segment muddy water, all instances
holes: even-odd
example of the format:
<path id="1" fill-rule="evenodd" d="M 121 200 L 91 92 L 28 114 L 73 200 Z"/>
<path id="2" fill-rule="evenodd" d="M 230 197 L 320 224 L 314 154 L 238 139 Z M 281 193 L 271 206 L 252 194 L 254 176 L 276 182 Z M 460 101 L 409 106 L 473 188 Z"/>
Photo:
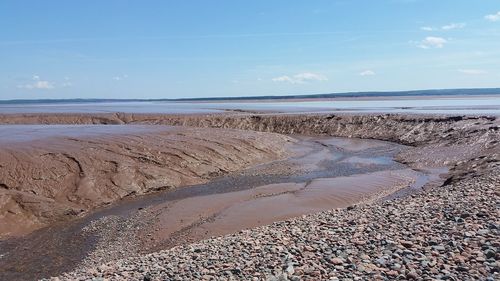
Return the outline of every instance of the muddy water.
<path id="1" fill-rule="evenodd" d="M 271 184 L 244 191 L 233 192 L 217 195 L 200 196 L 177 201 L 177 202 L 159 204 L 149 210 L 152 214 L 156 214 L 157 221 L 153 225 L 156 230 L 150 235 L 146 232 L 141 236 L 152 236 L 153 243 L 166 242 L 178 245 L 182 241 L 195 241 L 210 237 L 233 233 L 239 230 L 269 224 L 273 222 L 306 214 L 337 208 L 342 208 L 368 200 L 373 197 L 410 185 L 419 174 L 409 169 L 400 170 L 382 171 L 344 177 L 326 178 L 315 179 L 308 182 Z M 175 240 L 169 239 L 175 234 Z M 184 231 L 179 235 L 178 230 Z"/>
<path id="2" fill-rule="evenodd" d="M 123 241 L 137 241 L 141 252 L 149 252 L 217 235 L 221 235 L 287 218 L 328 209 L 345 207 L 375 198 L 380 198 L 400 189 L 418 189 L 427 183 L 430 178 L 436 178 L 441 171 L 430 171 L 431 176 L 424 171 L 415 171 L 402 164 L 392 161 L 393 157 L 406 147 L 397 144 L 379 141 L 320 137 L 297 137 L 301 140 L 291 148 L 295 152 L 295 156 L 285 160 L 260 165 L 237 174 L 219 178 L 208 183 L 122 201 L 110 207 L 98 210 L 84 218 L 62 225 L 58 225 L 37 231 L 25 237 L 0 242 L 0 280 L 26 280 L 57 275 L 76 267 L 86 256 L 103 247 L 120 248 Z M 89 226 L 107 218 L 120 218 L 118 227 L 105 224 L 90 231 L 82 231 Z M 138 222 L 142 223 L 141 228 L 127 227 Z M 124 248 L 123 256 L 135 254 Z M 120 254 L 102 258 L 119 258 Z"/>
<path id="3" fill-rule="evenodd" d="M 0 144 L 7 144 L 29 142 L 58 137 L 75 138 L 109 135 L 120 135 L 131 134 L 150 133 L 159 130 L 166 131 L 175 129 L 173 128 L 165 126 L 143 125 L 88 125 L 40 125 L 0 125 Z"/>

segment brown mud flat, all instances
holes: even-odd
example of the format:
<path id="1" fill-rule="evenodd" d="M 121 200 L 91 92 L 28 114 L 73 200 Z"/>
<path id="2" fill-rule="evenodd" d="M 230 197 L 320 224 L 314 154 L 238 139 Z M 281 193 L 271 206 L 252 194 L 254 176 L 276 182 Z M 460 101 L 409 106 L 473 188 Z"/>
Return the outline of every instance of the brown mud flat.
<path id="1" fill-rule="evenodd" d="M 11 126 L 0 125 L 0 237 L 23 234 L 52 223 L 80 216 L 97 207 L 106 205 L 122 198 L 188 185 L 203 183 L 215 177 L 263 162 L 277 159 L 285 155 L 284 147 L 292 139 L 276 134 L 261 134 L 232 130 L 197 129 L 163 126 L 71 126 L 19 125 Z"/>
<path id="2" fill-rule="evenodd" d="M 275 203 L 315 181 L 320 182 L 319 178 L 351 181 L 352 186 L 359 174 L 402 173 L 407 166 L 419 170 L 436 171 L 426 179 L 415 177 L 396 178 L 393 183 L 386 181 L 381 185 L 390 186 L 387 190 L 394 191 L 411 182 L 422 183 L 436 177 L 440 167 L 450 166 L 450 175 L 445 184 L 484 174 L 488 174 L 498 161 L 499 154 L 498 141 L 499 121 L 494 117 L 463 117 L 372 115 L 244 115 L 179 116 L 143 114 L 63 115 L 43 115 L 37 116 L 29 115 L 0 116 L 0 122 L 15 123 L 96 124 L 156 124 L 214 128 L 228 128 L 289 134 L 299 133 L 313 135 L 323 135 L 380 139 L 414 146 L 406 149 L 375 149 L 370 145 L 361 144 L 355 149 L 342 149 L 343 153 L 354 153 L 348 157 L 333 156 L 320 164 L 308 162 L 301 168 L 307 173 L 297 173 L 300 169 L 293 165 L 285 166 L 270 163 L 262 169 L 249 169 L 240 175 L 220 178 L 209 183 L 163 193 L 165 196 L 148 196 L 138 199 L 129 198 L 125 204 L 99 211 L 76 222 L 56 228 L 51 228 L 21 240 L 0 244 L 8 252 L 0 260 L 0 276 L 18 278 L 24 276 L 41 277 L 69 270 L 78 264 L 92 267 L 107 261 L 133 254 L 152 251 L 190 242 L 212 235 L 215 231 L 209 227 L 214 223 L 223 229 L 220 219 L 235 215 L 248 204 L 257 206 L 267 199 Z M 166 215 L 173 201 L 194 200 L 189 197 L 211 196 L 218 193 L 228 196 L 228 192 L 232 192 L 233 206 L 238 206 L 229 214 L 215 204 L 213 215 L 176 223 L 180 230 L 173 230 L 170 236 L 157 235 L 171 217 Z M 331 139 L 327 141 L 314 142 L 321 147 L 332 148 L 347 140 Z M 386 198 L 386 193 L 380 193 L 374 188 L 368 188 L 366 194 L 373 200 L 380 197 Z M 335 168 L 333 174 L 316 173 L 318 168 L 330 171 Z M 392 163 L 387 167 L 387 157 L 397 159 L 400 163 Z M 46 255 L 46 259 L 32 259 L 33 254 Z M 248 226 L 259 225 L 259 221 L 249 219 Z M 250 187 L 262 193 L 249 193 Z M 88 258 L 82 262 L 82 254 L 89 254 Z M 272 173 L 276 165 L 281 173 Z M 351 204 L 356 201 L 344 200 L 344 204 Z M 163 209 L 158 206 L 170 200 Z M 282 187 L 283 182 L 293 183 Z M 236 185 L 243 190 L 234 190 Z M 247 213 L 240 211 L 240 217 Z M 13 258 L 12 252 L 19 256 Z M 123 251 L 125 247 L 131 252 Z"/>
<path id="3" fill-rule="evenodd" d="M 366 279 L 387 278 L 414 279 L 421 275 L 425 279 L 494 279 L 498 274 L 498 255 L 494 255 L 498 245 L 498 184 L 500 124 L 496 117 L 478 116 L 326 115 L 272 115 L 220 116 L 193 116 L 186 118 L 167 116 L 149 118 L 147 123 L 160 123 L 201 127 L 214 127 L 233 128 L 289 134 L 298 133 L 388 140 L 413 146 L 393 154 L 398 161 L 415 169 L 439 172 L 442 165 L 451 168 L 445 183 L 428 186 L 428 191 L 396 200 L 377 202 L 357 207 L 324 212 L 279 222 L 266 226 L 145 255 L 106 262 L 105 256 L 95 251 L 81 268 L 59 277 L 63 279 L 102 277 L 113 280 L 141 278 L 168 279 L 174 276 L 187 279 L 224 278 L 267 280 L 325 280 L 333 278 Z M 364 155 L 351 155 L 350 159 L 337 159 L 336 168 L 341 163 L 359 163 Z M 376 157 L 362 162 L 381 165 L 385 159 Z M 185 234 L 203 227 L 203 221 L 186 229 Z M 156 238 L 155 234 L 147 231 L 145 237 Z M 435 182 L 436 178 L 430 175 L 425 181 Z M 371 151 L 372 158 L 383 153 Z M 139 122 L 143 116 L 127 122 Z M 175 236 L 175 242 L 185 236 Z M 336 174 L 337 178 L 351 176 Z"/>
<path id="4" fill-rule="evenodd" d="M 500 119 L 495 116 L 460 116 L 381 114 L 326 114 L 322 113 L 312 114 L 221 114 L 187 115 L 114 113 L 92 114 L 78 114 L 74 113 L 60 114 L 52 113 L 40 114 L 28 113 L 20 114 L 0 114 L 0 124 L 149 124 L 212 128 L 227 128 L 287 134 L 322 135 L 353 138 L 376 139 L 390 141 L 416 147 L 397 156 L 399 161 L 418 166 L 424 169 L 428 168 L 448 166 L 455 171 L 450 179 L 450 183 L 471 175 L 471 168 L 485 174 L 489 172 L 488 163 L 496 162 L 499 158 L 500 142 L 497 137 L 500 132 Z"/>
<path id="5" fill-rule="evenodd" d="M 498 133 L 500 129 L 500 120 L 495 116 L 450 116 L 428 115 L 374 114 L 327 114 L 323 113 L 311 114 L 209 114 L 187 115 L 115 113 L 89 114 L 68 113 L 64 114 L 48 113 L 39 114 L 25 113 L 19 114 L 0 114 L 0 124 L 129 124 L 169 125 L 195 127 L 228 128 L 246 130 L 271 132 L 285 134 L 324 135 L 342 137 L 384 140 L 414 146 L 427 146 L 433 144 L 466 144 L 479 143 L 489 135 Z M 499 145 L 495 139 L 489 146 Z"/>
<path id="6" fill-rule="evenodd" d="M 426 176 L 392 160 L 394 156 L 408 147 L 376 140 L 343 139 L 326 137 L 295 137 L 295 141 L 289 141 L 288 150 L 293 157 L 256 166 L 237 173 L 215 179 L 211 182 L 124 200 L 109 207 L 97 210 L 81 219 L 40 230 L 22 238 L 5 240 L 1 245 L 7 250 L 0 262 L 0 274 L 11 279 L 27 279 L 53 276 L 97 260 L 102 262 L 172 247 L 261 225 L 318 211 L 345 207 L 374 200 L 408 186 Z"/>
<path id="7" fill-rule="evenodd" d="M 428 175 L 414 171 L 392 160 L 393 156 L 407 147 L 371 140 L 344 139 L 324 137 L 304 137 L 294 136 L 300 140 L 291 148 L 297 155 L 288 159 L 260 165 L 233 176 L 219 179 L 202 186 L 201 192 L 193 193 L 188 197 L 168 201 L 168 193 L 162 201 L 157 198 L 138 198 L 133 205 L 127 204 L 111 215 L 108 212 L 101 222 L 97 221 L 90 229 L 93 233 L 103 233 L 103 227 L 111 222 L 121 225 L 138 225 L 143 221 L 139 231 L 115 231 L 111 234 L 103 235 L 99 248 L 107 248 L 91 253 L 100 260 L 107 260 L 114 256 L 110 252 L 120 250 L 118 257 L 133 255 L 138 253 L 109 245 L 119 245 L 128 240 L 141 241 L 140 253 L 150 252 L 212 237 L 236 232 L 240 230 L 268 224 L 272 222 L 333 208 L 341 208 L 374 200 L 406 187 L 410 187 L 416 190 L 428 183 Z M 216 193 L 209 193 L 215 190 L 221 191 Z M 192 189 L 188 186 L 184 191 Z M 436 178 L 440 174 L 433 174 Z"/>

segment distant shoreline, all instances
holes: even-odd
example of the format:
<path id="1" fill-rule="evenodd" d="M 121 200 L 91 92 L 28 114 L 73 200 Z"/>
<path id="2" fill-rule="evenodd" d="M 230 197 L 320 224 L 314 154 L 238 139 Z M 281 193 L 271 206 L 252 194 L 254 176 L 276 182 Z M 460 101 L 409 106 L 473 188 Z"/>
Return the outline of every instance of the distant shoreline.
<path id="1" fill-rule="evenodd" d="M 210 102 L 233 101 L 294 101 L 333 100 L 368 99 L 401 98 L 430 97 L 434 97 L 438 98 L 443 97 L 482 96 L 488 97 L 500 95 L 500 88 L 485 88 L 483 89 L 454 89 L 432 90 L 396 91 L 382 92 L 351 92 L 339 93 L 317 94 L 279 96 L 253 96 L 231 97 L 190 98 L 164 99 L 100 99 L 96 98 L 82 99 L 26 99 L 0 100 L 0 105 L 17 104 L 55 104 L 78 103 L 98 103 L 121 102 Z"/>
<path id="2" fill-rule="evenodd" d="M 172 101 L 173 102 L 183 102 L 190 103 L 188 102 L 205 103 L 224 103 L 237 102 L 244 103 L 263 102 L 261 103 L 270 102 L 288 102 L 292 103 L 294 102 L 335 101 L 347 101 L 356 100 L 360 101 L 379 100 L 411 100 L 420 98 L 424 97 L 427 99 L 455 99 L 462 98 L 465 96 L 481 98 L 489 98 L 496 97 L 500 96 L 500 91 L 499 94 L 468 94 L 438 95 L 417 95 L 395 96 L 373 96 L 339 97 L 334 97 L 296 98 L 264 99 L 252 99 L 230 100 L 194 100 Z"/>

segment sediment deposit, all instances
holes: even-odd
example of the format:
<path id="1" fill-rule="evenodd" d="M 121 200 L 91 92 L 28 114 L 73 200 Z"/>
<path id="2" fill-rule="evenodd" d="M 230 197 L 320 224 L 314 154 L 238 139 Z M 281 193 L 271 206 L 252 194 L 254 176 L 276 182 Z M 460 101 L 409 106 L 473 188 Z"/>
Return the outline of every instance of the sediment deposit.
<path id="1" fill-rule="evenodd" d="M 212 239 L 139 257 L 120 260 L 98 266 L 78 270 L 51 280 L 88 280 L 95 277 L 103 277 L 108 280 L 313 280 L 392 280 L 498 280 L 500 267 L 499 245 L 500 227 L 498 204 L 500 180 L 500 169 L 496 169 L 496 174 L 470 179 L 408 198 L 352 208 L 329 211 L 293 219 L 219 238 Z"/>
<path id="2" fill-rule="evenodd" d="M 29 126 L 25 128 L 17 126 L 13 128 L 7 126 L 0 129 L 15 136 L 4 136 L 0 141 L 0 236 L 23 234 L 51 223 L 82 215 L 94 208 L 109 204 L 123 198 L 176 187 L 201 183 L 218 176 L 260 163 L 280 158 L 285 155 L 285 146 L 291 139 L 282 135 L 255 133 L 233 130 L 196 129 L 162 126 L 147 126 L 67 127 L 63 126 L 58 128 Z"/>
<path id="3" fill-rule="evenodd" d="M 100 263 L 98 256 L 91 257 L 79 267 L 52 280 L 86 280 L 94 278 L 117 280 L 341 280 L 399 279 L 404 280 L 468 280 L 473 279 L 498 280 L 500 268 L 500 210 L 500 121 L 495 117 L 377 115 L 279 114 L 247 114 L 180 116 L 147 114 L 57 115 L 50 114 L 40 115 L 19 114 L 15 116 L 0 116 L 0 122 L 8 123 L 103 124 L 148 124 L 248 130 L 286 134 L 323 135 L 387 140 L 412 146 L 398 153 L 395 159 L 417 170 L 444 167 L 449 167 L 449 175 L 443 185 L 431 187 L 425 192 L 389 200 L 379 200 L 362 205 L 318 213 L 278 222 L 265 226 L 145 255 Z"/>
<path id="4" fill-rule="evenodd" d="M 493 117 L 425 117 L 391 116 L 350 116 L 346 117 L 324 116 L 280 116 L 258 117 L 218 117 L 210 120 L 194 118 L 188 121 L 179 119 L 168 123 L 187 124 L 206 127 L 232 127 L 285 133 L 295 132 L 376 138 L 411 144 L 415 148 L 401 152 L 398 159 L 416 167 L 428 167 L 445 164 L 450 167 L 450 176 L 443 186 L 431 188 L 426 192 L 403 198 L 344 209 L 330 211 L 275 223 L 270 225 L 143 256 L 80 269 L 60 277 L 60 279 L 82 279 L 102 276 L 111 280 L 145 278 L 151 280 L 163 279 L 168 280 L 198 279 L 203 280 L 345 280 L 395 279 L 404 280 L 498 280 L 500 272 L 500 212 L 498 206 L 500 199 L 499 131 L 498 120 Z"/>
<path id="5" fill-rule="evenodd" d="M 417 149 L 410 151 L 400 157 L 400 161 L 421 167 L 448 166 L 453 170 L 457 171 L 450 180 L 456 180 L 470 174 L 470 169 L 468 165 L 483 166 L 475 169 L 477 174 L 481 171 L 488 173 L 486 163 L 498 161 L 500 141 L 498 137 L 500 133 L 500 120 L 494 116 L 436 116 L 414 115 L 380 114 L 226 114 L 200 115 L 173 115 L 116 113 L 114 114 L 8 114 L 0 115 L 0 124 L 148 124 L 237 129 L 288 134 L 327 135 L 341 137 L 375 139 L 390 141 L 417 147 Z"/>

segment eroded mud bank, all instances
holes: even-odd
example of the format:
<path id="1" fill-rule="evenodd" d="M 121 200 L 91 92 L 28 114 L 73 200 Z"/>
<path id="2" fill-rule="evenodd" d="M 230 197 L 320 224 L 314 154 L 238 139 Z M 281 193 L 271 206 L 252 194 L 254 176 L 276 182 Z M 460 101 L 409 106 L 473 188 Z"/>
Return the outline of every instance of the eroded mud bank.
<path id="1" fill-rule="evenodd" d="M 198 129 L 164 126 L 0 126 L 0 236 L 23 234 L 51 223 L 86 213 L 93 208 L 105 205 L 125 197 L 143 194 L 150 192 L 206 182 L 212 178 L 256 164 L 280 158 L 285 155 L 285 146 L 292 139 L 282 135 L 229 130 Z"/>
<path id="2" fill-rule="evenodd" d="M 0 242 L 4 256 L 0 261 L 0 275 L 11 280 L 36 278 L 58 274 L 75 268 L 169 248 L 208 238 L 237 232 L 242 229 L 265 225 L 276 221 L 316 212 L 371 202 L 408 186 L 424 182 L 419 181 L 425 174 L 409 169 L 403 164 L 393 161 L 394 155 L 406 149 L 406 146 L 388 142 L 372 140 L 301 136 L 294 135 L 288 149 L 293 154 L 285 159 L 262 164 L 215 179 L 207 183 L 188 186 L 147 195 L 127 198 L 107 207 L 96 210 L 82 218 L 42 229 L 23 237 Z"/>
<path id="3" fill-rule="evenodd" d="M 19 124 L 33 123 L 38 124 L 126 124 L 169 125 L 199 127 L 193 131 L 203 131 L 203 128 L 237 129 L 288 134 L 320 135 L 382 139 L 413 146 L 413 148 L 403 150 L 395 157 L 398 161 L 418 170 L 432 169 L 446 166 L 450 168 L 450 175 L 445 184 L 455 184 L 478 177 L 486 177 L 498 170 L 499 156 L 499 121 L 494 117 L 458 117 L 379 115 L 258 115 L 239 114 L 235 115 L 184 116 L 117 114 L 105 114 L 100 116 L 82 115 L 30 115 L 0 116 L 0 122 Z M 91 257 L 90 265 L 99 264 L 101 256 Z M 122 231 L 122 225 L 118 224 L 117 231 Z M 354 157 L 348 161 L 359 161 Z M 276 147 L 283 147 L 280 142 Z M 268 191 L 273 192 L 273 187 Z M 233 211 L 230 215 L 237 214 Z M 63 267 L 65 262 L 61 261 Z"/>
<path id="4" fill-rule="evenodd" d="M 262 141 L 253 137 L 251 133 L 232 133 L 232 141 L 227 142 L 228 138 L 220 138 L 226 133 L 215 133 L 210 130 L 193 130 L 185 129 L 189 134 L 174 133 L 157 136 L 153 134 L 139 134 L 112 139 L 108 137 L 92 141 L 67 136 L 61 144 L 51 145 L 50 141 L 27 144 L 20 148 L 3 141 L 1 154 L 0 189 L 2 193 L 2 220 L 15 221 L 14 217 L 30 218 L 26 230 L 39 227 L 56 217 L 73 216 L 90 207 L 102 205 L 131 194 L 195 183 L 255 163 L 259 160 L 272 159 L 282 152 L 284 138 L 276 136 Z M 475 174 L 488 172 L 488 164 L 497 161 L 499 157 L 499 120 L 494 117 L 371 115 L 335 115 L 315 114 L 311 115 L 279 114 L 251 115 L 247 114 L 185 115 L 129 114 L 26 114 L 0 115 L 0 124 L 88 124 L 167 125 L 248 130 L 286 134 L 301 134 L 380 139 L 411 145 L 418 148 L 397 155 L 398 160 L 418 169 L 448 166 L 452 172 L 448 183 L 469 176 L 472 170 Z M 159 140 L 166 137 L 171 140 L 162 145 Z M 200 148 L 191 150 L 190 145 Z M 193 139 L 197 139 L 194 144 L 189 143 Z M 54 186 L 58 187 L 55 193 Z"/>
<path id="5" fill-rule="evenodd" d="M 436 143 L 445 141 L 449 142 L 458 141 L 464 143 L 469 143 L 473 140 L 472 135 L 481 136 L 490 131 L 500 130 L 498 118 L 493 116 L 437 116 L 382 114 L 366 114 L 362 115 L 342 114 L 230 114 L 195 115 L 136 114 L 120 113 L 114 114 L 0 114 L 0 124 L 148 124 L 227 128 L 273 132 L 287 134 L 325 134 L 343 137 L 370 138 L 391 141 L 411 145 Z"/>
<path id="6" fill-rule="evenodd" d="M 364 114 L 360 115 L 346 114 L 224 114 L 202 115 L 177 115 L 116 113 L 114 114 L 8 114 L 0 115 L 0 123 L 9 124 L 157 124 L 183 126 L 222 128 L 228 128 L 287 134 L 325 135 L 343 137 L 363 138 L 385 140 L 418 147 L 417 150 L 409 151 L 399 156 L 400 161 L 412 164 L 417 168 L 449 166 L 453 172 L 449 182 L 463 178 L 470 174 L 471 168 L 477 173 L 489 173 L 488 163 L 493 163 L 499 159 L 499 141 L 497 137 L 500 132 L 500 120 L 494 116 L 436 116 L 381 114 Z"/>

